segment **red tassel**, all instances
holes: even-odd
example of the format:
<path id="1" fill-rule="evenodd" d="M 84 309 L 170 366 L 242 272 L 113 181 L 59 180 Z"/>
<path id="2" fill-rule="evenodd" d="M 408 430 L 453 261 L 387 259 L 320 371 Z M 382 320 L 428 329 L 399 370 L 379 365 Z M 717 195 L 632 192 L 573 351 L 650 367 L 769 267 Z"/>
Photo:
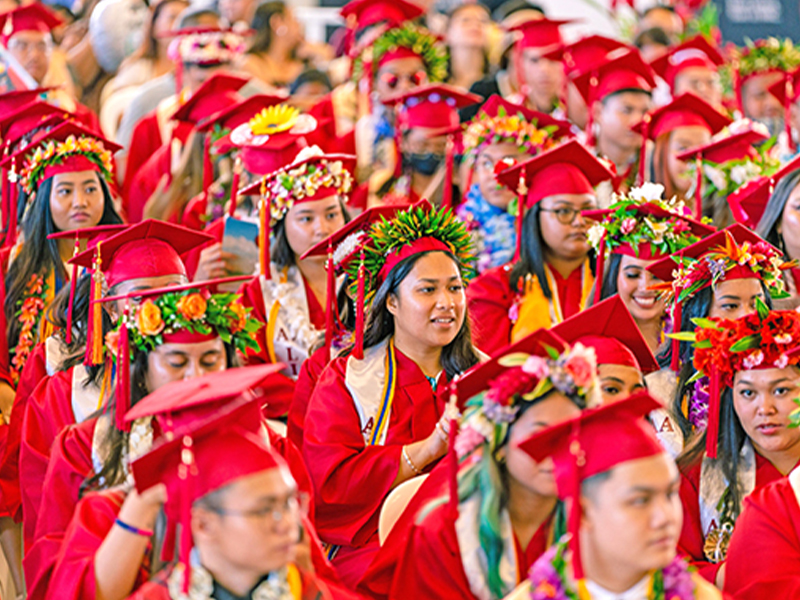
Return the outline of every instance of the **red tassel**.
<path id="1" fill-rule="evenodd" d="M 260 274 L 267 280 L 271 279 L 270 260 L 270 217 L 269 202 L 266 191 L 266 177 L 261 182 L 261 196 L 259 208 L 260 225 L 259 230 L 259 244 Z"/>
<path id="2" fill-rule="evenodd" d="M 16 172 L 15 159 L 12 158 L 11 167 L 8 173 L 7 179 L 8 183 L 8 194 L 7 198 L 8 212 L 6 219 L 7 226 L 6 230 L 6 234 L 3 247 L 12 247 L 16 241 L 17 217 L 18 208 L 17 203 L 17 195 L 18 191 L 17 186 L 18 176 Z"/>
<path id="3" fill-rule="evenodd" d="M 570 548 L 572 552 L 573 568 L 575 579 L 581 581 L 584 577 L 579 540 L 580 536 L 581 512 L 580 496 L 581 472 L 586 460 L 580 444 L 580 424 L 576 422 L 573 426 L 571 435 L 570 452 L 574 457 L 575 467 L 572 471 L 569 496 L 571 503 L 567 520 L 567 530 L 570 535 Z"/>
<path id="4" fill-rule="evenodd" d="M 170 563 L 174 560 L 175 554 L 175 545 L 177 536 L 176 533 L 176 525 L 172 519 L 168 519 L 166 526 L 165 534 L 163 544 L 161 550 L 161 561 L 164 563 Z"/>
<path id="5" fill-rule="evenodd" d="M 606 241 L 605 240 L 606 236 L 604 232 L 601 238 L 596 258 L 596 262 L 594 298 L 594 304 L 600 303 L 601 298 L 601 291 L 603 283 L 603 273 L 604 269 Z"/>
<path id="6" fill-rule="evenodd" d="M 442 204 L 443 208 L 449 208 L 453 206 L 452 195 L 452 187 L 454 160 L 455 145 L 452 133 L 447 136 L 445 160 L 445 169 L 443 195 Z"/>
<path id="7" fill-rule="evenodd" d="M 673 338 L 671 341 L 671 358 L 670 369 L 677 374 L 680 367 L 680 341 Z M 682 309 L 682 305 L 676 298 L 673 313 L 673 319 L 672 332 L 677 333 L 681 331 Z"/>
<path id="8" fill-rule="evenodd" d="M 128 317 L 128 309 L 126 305 L 124 313 L 122 324 L 119 330 L 117 364 L 117 378 L 116 401 L 115 411 L 117 428 L 121 431 L 126 432 L 130 430 L 130 426 L 124 419 L 125 415 L 131 407 L 130 384 L 130 349 L 127 323 Z"/>
<path id="9" fill-rule="evenodd" d="M 644 116 L 642 135 L 643 139 L 640 152 L 639 160 L 638 179 L 637 184 L 642 186 L 646 179 L 646 148 L 649 132 L 650 114 Z"/>
<path id="10" fill-rule="evenodd" d="M 233 175 L 229 208 L 229 217 L 234 217 L 238 199 L 238 192 L 239 184 L 242 168 L 242 164 L 241 159 L 237 156 L 234 162 L 233 171 Z"/>
<path id="11" fill-rule="evenodd" d="M 184 480 L 180 497 L 180 514 L 181 532 L 179 560 L 184 569 L 183 593 L 188 594 L 191 576 L 190 558 L 192 545 L 191 524 L 191 511 L 193 500 L 194 477 L 196 473 L 192 448 L 193 442 L 192 437 L 184 436 L 183 440 L 184 446 L 182 454 L 182 463 L 179 467 L 179 478 Z"/>
<path id="12" fill-rule="evenodd" d="M 716 459 L 719 434 L 720 392 L 720 377 L 717 369 L 712 367 L 712 372 L 710 378 L 708 416 L 708 422 L 706 436 L 706 455 L 712 459 Z"/>
<path id="13" fill-rule="evenodd" d="M 696 158 L 696 180 L 695 203 L 695 217 L 698 221 L 702 219 L 703 213 L 703 201 L 702 188 L 703 176 L 702 157 L 702 153 L 699 153 Z"/>
<path id="14" fill-rule="evenodd" d="M 785 129 L 787 136 L 787 142 L 789 150 L 793 152 L 796 150 L 796 145 L 793 139 L 791 121 L 791 105 L 793 101 L 794 92 L 793 89 L 793 80 L 792 76 L 789 72 L 785 72 L 785 79 L 784 102 L 785 124 Z"/>
<path id="15" fill-rule="evenodd" d="M 589 148 L 595 146 L 596 142 L 594 134 L 594 119 L 593 115 L 594 97 L 595 95 L 594 90 L 598 83 L 598 75 L 595 71 L 590 78 L 589 83 L 589 88 L 587 100 L 587 120 L 585 132 L 586 134 L 586 144 Z"/>
<path id="16" fill-rule="evenodd" d="M 327 258 L 326 271 L 327 284 L 326 289 L 326 316 L 325 329 L 326 327 L 325 339 L 326 357 L 330 357 L 330 349 L 332 344 L 334 333 L 334 317 L 337 310 L 335 282 L 335 271 L 333 259 L 333 249 L 331 241 L 329 241 Z"/>
<path id="17" fill-rule="evenodd" d="M 213 182 L 213 165 L 211 159 L 211 134 L 205 134 L 204 139 L 203 170 L 203 190 L 207 195 L 209 188 Z"/>
<path id="18" fill-rule="evenodd" d="M 447 455 L 449 480 L 449 511 L 453 518 L 457 517 L 459 500 L 458 495 L 458 471 L 459 463 L 457 454 L 455 448 L 455 442 L 458 431 L 458 423 L 457 419 L 451 419 L 448 437 L 448 451 Z M 451 383 L 450 403 L 456 404 L 456 397 L 455 386 Z"/>
<path id="19" fill-rule="evenodd" d="M 514 45 L 515 73 L 518 85 L 519 91 L 523 98 L 520 104 L 525 105 L 528 103 L 529 86 L 525 80 L 523 68 L 523 52 L 521 46 L 521 42 L 517 41 Z"/>
<path id="20" fill-rule="evenodd" d="M 355 341 L 355 347 L 353 353 L 357 359 L 363 359 L 363 355 L 365 308 L 365 277 L 364 254 L 364 249 L 361 250 L 360 263 L 358 273 L 358 280 L 356 310 Z"/>

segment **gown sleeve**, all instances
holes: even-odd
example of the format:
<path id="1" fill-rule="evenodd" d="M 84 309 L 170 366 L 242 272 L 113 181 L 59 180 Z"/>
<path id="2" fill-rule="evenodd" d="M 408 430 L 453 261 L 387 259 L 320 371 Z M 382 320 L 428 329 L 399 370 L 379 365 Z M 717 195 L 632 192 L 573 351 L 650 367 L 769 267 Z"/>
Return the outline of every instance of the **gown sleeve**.
<path id="1" fill-rule="evenodd" d="M 514 297 L 509 284 L 509 277 L 510 265 L 490 269 L 469 283 L 466 292 L 469 313 L 471 321 L 473 342 L 478 349 L 490 355 L 510 344 L 512 326 L 509 313 L 514 301 Z"/>
<path id="2" fill-rule="evenodd" d="M 302 365 L 295 386 L 293 398 L 288 412 L 287 431 L 287 436 L 295 445 L 298 449 L 302 450 L 304 423 L 311 396 L 318 380 L 328 362 L 328 350 L 323 346 L 315 351 Z"/>

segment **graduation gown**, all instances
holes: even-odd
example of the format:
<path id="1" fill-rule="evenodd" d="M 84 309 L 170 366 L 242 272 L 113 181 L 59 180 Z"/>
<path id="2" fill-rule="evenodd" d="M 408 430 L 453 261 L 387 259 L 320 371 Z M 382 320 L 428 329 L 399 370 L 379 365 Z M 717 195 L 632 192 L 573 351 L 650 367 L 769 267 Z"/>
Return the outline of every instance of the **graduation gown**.
<path id="1" fill-rule="evenodd" d="M 703 529 L 700 513 L 700 484 L 701 464 L 699 462 L 682 471 L 681 476 L 680 496 L 683 507 L 683 525 L 678 547 L 679 552 L 688 557 L 700 575 L 711 583 L 715 582 L 718 570 L 725 563 L 713 563 L 707 560 L 704 554 L 705 533 Z M 755 491 L 784 477 L 769 461 L 756 452 Z M 738 529 L 739 525 L 738 520 L 733 531 Z M 731 573 L 729 567 L 725 574 Z"/>
<path id="2" fill-rule="evenodd" d="M 444 410 L 445 398 L 435 395 L 430 383 L 415 362 L 396 349 L 396 384 L 384 444 L 367 446 L 355 400 L 351 394 L 347 379 L 349 358 L 339 357 L 333 360 L 323 372 L 312 394 L 306 415 L 302 452 L 315 490 L 317 529 L 323 542 L 340 547 L 332 562 L 344 584 L 354 588 L 378 550 L 378 524 L 380 511 L 399 471 L 403 445 L 425 438 L 432 433 Z M 445 388 L 444 372 L 440 377 L 438 389 Z M 375 394 L 380 395 L 382 386 L 377 384 Z"/>
<path id="3" fill-rule="evenodd" d="M 287 437 L 302 451 L 304 423 L 310 398 L 323 371 L 329 362 L 329 351 L 323 346 L 315 351 L 303 364 L 297 379 L 291 404 L 288 411 L 287 428 Z"/>
<path id="4" fill-rule="evenodd" d="M 800 598 L 800 507 L 798 503 L 798 482 L 800 471 L 795 470 L 790 476 L 772 483 L 754 492 L 744 500 L 742 512 L 737 521 L 728 551 L 724 591 L 737 600 L 761 600 L 769 598 Z"/>
<path id="5" fill-rule="evenodd" d="M 519 298 L 510 279 L 513 262 L 499 267 L 489 269 L 476 278 L 468 285 L 466 292 L 472 327 L 473 342 L 476 347 L 487 354 L 491 355 L 512 343 L 512 335 L 517 318 L 513 312 L 518 312 Z M 580 312 L 585 306 L 586 301 L 582 279 L 582 269 L 578 268 L 566 278 L 562 278 L 555 270 L 551 270 L 560 305 L 563 309 L 563 319 L 568 318 Z M 550 307 L 544 302 L 537 312 L 542 326 L 548 327 L 554 324 L 547 313 Z M 530 332 L 539 327 L 531 325 Z M 587 262 L 584 269 L 588 268 Z"/>

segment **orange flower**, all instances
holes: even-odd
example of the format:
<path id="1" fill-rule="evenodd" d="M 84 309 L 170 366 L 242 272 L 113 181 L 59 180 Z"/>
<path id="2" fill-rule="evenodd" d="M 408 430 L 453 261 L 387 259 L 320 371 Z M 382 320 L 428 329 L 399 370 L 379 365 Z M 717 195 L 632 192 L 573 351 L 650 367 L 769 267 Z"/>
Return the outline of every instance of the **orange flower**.
<path id="1" fill-rule="evenodd" d="M 162 316 L 161 310 L 152 300 L 148 299 L 142 303 L 136 315 L 136 323 L 140 333 L 145 336 L 154 336 L 161 332 L 165 326 Z"/>
<path id="2" fill-rule="evenodd" d="M 204 297 L 198 293 L 193 293 L 188 295 L 181 297 L 177 303 L 176 307 L 178 312 L 185 318 L 189 320 L 198 320 L 205 316 L 207 308 L 207 303 Z"/>
<path id="3" fill-rule="evenodd" d="M 106 334 L 105 339 L 105 343 L 106 349 L 110 352 L 115 356 L 118 354 L 119 336 L 120 336 L 119 331 L 111 331 Z"/>
<path id="4" fill-rule="evenodd" d="M 233 302 L 230 306 L 231 311 L 237 316 L 237 320 L 231 324 L 231 332 L 236 333 L 244 329 L 247 320 L 247 316 L 245 308 L 238 302 Z"/>

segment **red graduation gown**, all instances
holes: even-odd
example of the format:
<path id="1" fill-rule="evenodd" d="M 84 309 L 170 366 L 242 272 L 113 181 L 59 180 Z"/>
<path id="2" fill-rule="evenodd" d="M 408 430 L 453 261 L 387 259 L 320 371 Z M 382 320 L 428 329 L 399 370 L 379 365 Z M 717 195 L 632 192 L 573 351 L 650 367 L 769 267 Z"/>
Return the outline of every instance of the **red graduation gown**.
<path id="1" fill-rule="evenodd" d="M 156 190 L 163 175 L 167 175 L 171 180 L 171 148 L 168 143 L 157 148 L 138 169 L 130 185 L 127 207 L 127 217 L 129 223 L 134 224 L 144 220 L 144 209 L 147 202 Z M 178 223 L 179 214 L 167 220 L 171 222 Z"/>
<path id="2" fill-rule="evenodd" d="M 133 130 L 126 162 L 125 175 L 122 188 L 123 206 L 130 222 L 135 223 L 131 218 L 129 207 L 129 199 L 133 182 L 141 168 L 163 143 L 157 115 L 157 111 L 153 111 L 139 121 Z"/>
<path id="3" fill-rule="evenodd" d="M 309 402 L 314 389 L 323 371 L 329 362 L 329 350 L 323 345 L 315 351 L 303 364 L 297 379 L 291 404 L 288 411 L 287 430 L 287 436 L 302 452 L 303 432 L 305 419 Z"/>
<path id="4" fill-rule="evenodd" d="M 800 598 L 800 506 L 788 478 L 783 478 L 754 492 L 744 500 L 742 512 L 736 523 L 736 527 L 729 546 L 724 590 L 736 600 L 763 600 L 769 598 Z"/>
<path id="5" fill-rule="evenodd" d="M 378 550 L 378 523 L 381 507 L 398 473 L 403 445 L 425 438 L 432 433 L 444 409 L 444 399 L 435 395 L 428 380 L 413 361 L 396 349 L 397 379 L 385 445 L 366 447 L 354 401 L 345 382 L 347 358 L 341 357 L 334 359 L 323 372 L 312 394 L 306 415 L 302 452 L 315 489 L 317 529 L 323 542 L 342 546 L 332 561 L 345 585 L 355 587 Z M 441 378 L 439 388 L 445 385 Z"/>
<path id="6" fill-rule="evenodd" d="M 30 548 L 33 542 L 42 494 L 42 485 L 46 472 L 52 446 L 58 434 L 65 428 L 75 422 L 71 401 L 72 391 L 72 367 L 42 381 L 31 396 L 23 418 L 22 438 L 20 448 L 20 484 L 23 512 L 23 528 L 25 547 Z"/>
<path id="7" fill-rule="evenodd" d="M 700 515 L 699 498 L 701 466 L 699 462 L 681 473 L 680 495 L 684 513 L 682 530 L 678 547 L 679 552 L 688 557 L 691 564 L 697 568 L 699 574 L 711 583 L 715 583 L 717 572 L 723 563 L 712 563 L 706 560 L 703 549 L 705 540 Z M 769 461 L 756 452 L 756 476 L 755 491 L 784 477 Z M 726 568 L 726 578 L 730 572 L 730 568 Z M 739 525 L 738 520 L 734 529 L 738 530 Z"/>
<path id="8" fill-rule="evenodd" d="M 19 523 L 22 519 L 22 508 L 19 477 L 19 466 L 20 448 L 24 416 L 29 399 L 34 390 L 47 375 L 46 354 L 45 344 L 40 343 L 35 346 L 24 367 L 17 387 L 10 422 L 8 428 L 8 435 L 2 456 L 2 466 L 0 466 L 0 494 L 6 511 Z"/>

